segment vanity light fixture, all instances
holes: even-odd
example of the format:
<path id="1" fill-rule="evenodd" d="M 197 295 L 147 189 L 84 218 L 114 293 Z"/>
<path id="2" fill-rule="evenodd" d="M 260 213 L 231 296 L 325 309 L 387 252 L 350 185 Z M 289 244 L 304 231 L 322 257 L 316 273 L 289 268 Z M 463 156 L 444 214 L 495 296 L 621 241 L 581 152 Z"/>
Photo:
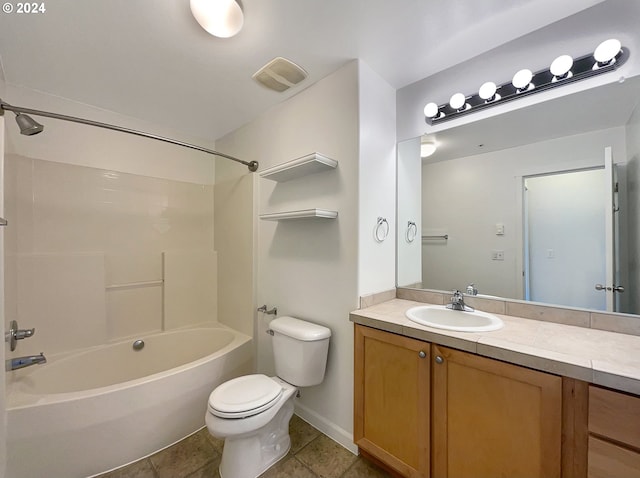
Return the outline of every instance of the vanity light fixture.
<path id="1" fill-rule="evenodd" d="M 462 111 L 466 109 L 468 105 L 467 106 L 465 95 L 461 93 L 455 93 L 455 94 L 451 96 L 449 103 L 450 107 L 457 111 Z"/>
<path id="2" fill-rule="evenodd" d="M 621 49 L 621 44 L 619 40 L 615 39 L 610 39 L 601 43 L 595 50 L 593 56 L 597 63 L 594 66 L 594 68 L 601 68 L 615 62 L 618 53 Z"/>
<path id="3" fill-rule="evenodd" d="M 551 74 L 554 75 L 552 82 L 558 81 L 567 78 L 571 78 L 573 75 L 571 69 L 573 65 L 573 58 L 569 55 L 561 55 L 554 60 L 551 64 L 550 69 Z"/>
<path id="4" fill-rule="evenodd" d="M 535 86 L 531 81 L 533 78 L 533 73 L 528 69 L 522 69 L 515 73 L 512 80 L 512 84 L 516 89 L 516 94 L 519 94 L 523 92 L 528 91 L 534 88 Z"/>
<path id="5" fill-rule="evenodd" d="M 424 111 L 424 115 L 428 118 L 433 118 L 439 115 L 438 106 L 436 103 L 432 102 L 425 104 Z"/>
<path id="6" fill-rule="evenodd" d="M 618 39 L 609 39 L 599 44 L 592 54 L 585 55 L 575 59 L 565 54 L 554 59 L 549 68 L 533 72 L 528 69 L 522 69 L 516 72 L 511 81 L 498 85 L 492 82 L 483 83 L 477 94 L 467 95 L 460 93 L 453 94 L 448 103 L 438 105 L 433 102 L 428 102 L 424 108 L 425 121 L 431 125 L 459 117 L 466 114 L 532 94 L 566 84 L 613 71 L 625 63 L 629 56 L 629 49 L 622 46 Z"/>
<path id="7" fill-rule="evenodd" d="M 242 28 L 244 20 L 244 15 L 240 4 L 235 0 L 190 0 L 190 6 L 193 16 L 203 29 L 212 35 L 221 38 L 228 38 L 237 34 Z"/>
<path id="8" fill-rule="evenodd" d="M 501 98 L 499 94 L 497 94 L 497 85 L 493 82 L 485 82 L 480 86 L 478 96 L 487 102 L 498 100 Z"/>

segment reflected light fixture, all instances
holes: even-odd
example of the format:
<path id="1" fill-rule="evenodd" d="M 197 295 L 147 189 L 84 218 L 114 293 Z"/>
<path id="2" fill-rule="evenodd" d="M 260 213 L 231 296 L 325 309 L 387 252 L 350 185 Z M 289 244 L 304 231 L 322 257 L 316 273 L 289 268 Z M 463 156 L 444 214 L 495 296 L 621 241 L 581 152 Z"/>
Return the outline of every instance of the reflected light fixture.
<path id="1" fill-rule="evenodd" d="M 431 126 L 482 109 L 563 85 L 613 71 L 625 63 L 629 57 L 630 53 L 628 48 L 622 46 L 620 41 L 616 39 L 609 39 L 599 44 L 593 53 L 575 58 L 566 54 L 555 57 L 549 68 L 533 72 L 529 69 L 521 69 L 514 74 L 512 80 L 498 85 L 492 82 L 484 82 L 476 94 L 466 95 L 459 93 L 452 95 L 448 103 L 438 105 L 434 102 L 428 102 L 424 108 L 425 121 Z"/>
<path id="2" fill-rule="evenodd" d="M 431 140 L 428 140 L 421 142 L 420 154 L 421 158 L 426 158 L 430 156 L 435 153 L 437 147 L 435 142 Z"/>
<path id="3" fill-rule="evenodd" d="M 244 15 L 240 4 L 235 0 L 190 0 L 190 7 L 193 15 L 196 20 L 201 26 L 205 30 L 211 35 L 222 38 L 228 38 L 238 34 L 243 25 L 244 19 Z"/>

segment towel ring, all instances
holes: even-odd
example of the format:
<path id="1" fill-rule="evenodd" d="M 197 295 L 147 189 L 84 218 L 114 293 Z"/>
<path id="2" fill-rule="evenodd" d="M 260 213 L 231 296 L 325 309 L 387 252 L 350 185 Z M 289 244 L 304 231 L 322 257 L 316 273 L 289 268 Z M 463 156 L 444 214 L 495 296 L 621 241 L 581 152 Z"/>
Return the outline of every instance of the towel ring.
<path id="1" fill-rule="evenodd" d="M 374 229 L 374 237 L 376 241 L 380 243 L 384 241 L 387 237 L 389 232 L 389 225 L 386 219 L 387 218 L 379 217 L 378 216 L 376 225 Z"/>
<path id="2" fill-rule="evenodd" d="M 408 221 L 406 235 L 405 234 L 407 243 L 412 243 L 415 239 L 417 235 L 417 228 L 416 223 L 412 221 Z"/>

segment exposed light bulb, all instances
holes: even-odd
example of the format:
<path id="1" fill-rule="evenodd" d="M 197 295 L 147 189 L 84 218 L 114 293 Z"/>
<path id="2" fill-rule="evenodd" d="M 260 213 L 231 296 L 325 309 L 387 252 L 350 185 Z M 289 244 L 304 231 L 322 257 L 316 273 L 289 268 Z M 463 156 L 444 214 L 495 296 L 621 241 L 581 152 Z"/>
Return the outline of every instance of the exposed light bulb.
<path id="1" fill-rule="evenodd" d="M 426 141 L 421 143 L 421 158 L 425 158 L 430 156 L 435 153 L 437 147 L 434 141 Z"/>
<path id="2" fill-rule="evenodd" d="M 531 82 L 533 75 L 530 69 L 526 69 L 519 70 L 513 77 L 512 83 L 515 88 L 520 91 L 530 88 Z"/>
<path id="3" fill-rule="evenodd" d="M 242 10 L 239 4 L 234 0 L 190 0 L 190 6 L 193 16 L 202 27 L 210 34 L 222 38 L 228 38 L 237 34 L 243 26 L 244 18 Z"/>
<path id="4" fill-rule="evenodd" d="M 561 55 L 552 62 L 550 66 L 550 71 L 555 78 L 558 79 L 571 76 L 571 69 L 573 65 L 573 58 L 569 55 Z"/>
<path id="5" fill-rule="evenodd" d="M 598 64 L 598 66 L 604 66 L 610 63 L 617 55 L 621 49 L 621 42 L 616 39 L 609 39 L 604 41 L 598 45 L 594 52 L 594 58 Z"/>
<path id="6" fill-rule="evenodd" d="M 439 109 L 437 104 L 433 102 L 430 102 L 425 105 L 424 109 L 424 113 L 425 117 L 429 118 L 433 118 L 437 116 L 438 115 L 438 111 Z"/>
<path id="7" fill-rule="evenodd" d="M 466 102 L 466 98 L 464 94 L 460 93 L 457 93 L 451 96 L 449 104 L 453 109 L 458 110 L 462 109 L 465 106 Z"/>
<path id="8" fill-rule="evenodd" d="M 496 95 L 497 87 L 494 82 L 486 82 L 481 85 L 478 93 L 481 98 L 486 101 L 491 101 L 496 99 Z"/>

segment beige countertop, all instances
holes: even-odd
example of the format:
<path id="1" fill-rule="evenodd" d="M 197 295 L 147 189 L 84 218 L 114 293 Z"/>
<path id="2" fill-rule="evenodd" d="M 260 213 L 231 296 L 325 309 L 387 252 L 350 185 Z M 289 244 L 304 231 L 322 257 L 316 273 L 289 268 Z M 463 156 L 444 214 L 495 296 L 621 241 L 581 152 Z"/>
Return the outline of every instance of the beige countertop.
<path id="1" fill-rule="evenodd" d="M 402 299 L 392 299 L 382 303 L 354 311 L 350 315 L 350 320 L 355 323 L 453 348 L 555 374 L 565 376 L 640 395 L 640 336 L 631 335 L 497 314 L 504 322 L 504 328 L 489 332 L 458 332 L 424 326 L 411 321 L 405 315 L 405 311 L 412 307 L 426 304 Z"/>

